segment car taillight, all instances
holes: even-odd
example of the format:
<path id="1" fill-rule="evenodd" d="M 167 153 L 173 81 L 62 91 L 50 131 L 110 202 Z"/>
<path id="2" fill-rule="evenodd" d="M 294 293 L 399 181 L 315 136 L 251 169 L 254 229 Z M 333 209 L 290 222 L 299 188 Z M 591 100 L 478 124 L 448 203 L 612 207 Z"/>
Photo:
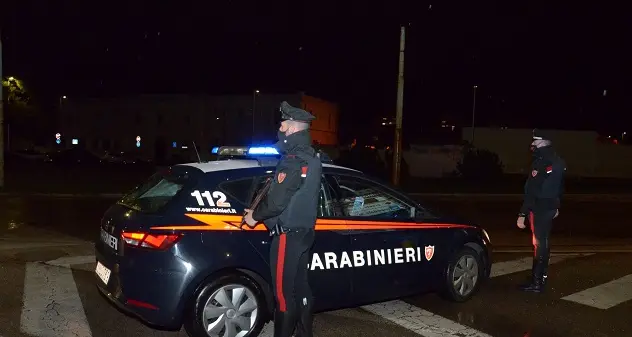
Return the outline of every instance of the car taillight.
<path id="1" fill-rule="evenodd" d="M 175 244 L 182 236 L 178 234 L 151 234 L 139 232 L 123 232 L 122 237 L 126 244 L 136 247 L 149 248 L 149 249 L 164 250 L 169 248 Z"/>

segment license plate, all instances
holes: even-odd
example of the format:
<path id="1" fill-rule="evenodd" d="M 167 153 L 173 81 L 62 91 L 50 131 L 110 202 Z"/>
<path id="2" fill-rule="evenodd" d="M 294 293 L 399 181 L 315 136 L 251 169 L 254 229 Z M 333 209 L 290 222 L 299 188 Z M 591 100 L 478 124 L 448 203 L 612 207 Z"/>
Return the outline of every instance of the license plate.
<path id="1" fill-rule="evenodd" d="M 113 236 L 108 233 L 103 229 L 101 229 L 100 235 L 101 239 L 105 244 L 109 246 L 115 250 L 117 250 L 118 240 L 117 238 Z"/>
<path id="2" fill-rule="evenodd" d="M 111 271 L 99 262 L 97 262 L 96 268 L 95 272 L 100 279 L 107 285 L 111 274 Z"/>

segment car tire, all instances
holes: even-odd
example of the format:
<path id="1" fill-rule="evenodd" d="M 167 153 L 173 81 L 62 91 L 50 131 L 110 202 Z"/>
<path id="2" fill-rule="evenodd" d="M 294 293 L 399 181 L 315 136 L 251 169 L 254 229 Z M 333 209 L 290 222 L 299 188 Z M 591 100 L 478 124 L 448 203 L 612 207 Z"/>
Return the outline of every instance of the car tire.
<path id="1" fill-rule="evenodd" d="M 268 314 L 266 308 L 268 307 L 265 301 L 265 297 L 261 288 L 254 280 L 245 275 L 233 274 L 219 277 L 209 281 L 197 291 L 190 309 L 184 320 L 184 326 L 185 330 L 190 337 L 209 337 L 204 321 L 209 319 L 204 317 L 205 308 L 207 304 L 211 305 L 215 305 L 223 309 L 223 306 L 216 300 L 216 296 L 219 291 L 229 291 L 229 300 L 235 292 L 231 290 L 237 288 L 246 289 L 243 292 L 248 300 L 254 299 L 257 305 L 256 316 L 251 326 L 250 331 L 246 336 L 253 337 L 258 336 L 267 321 Z M 228 316 L 239 316 L 239 314 L 234 308 L 232 312 L 225 311 L 223 315 L 225 320 Z M 223 333 L 218 336 L 222 336 Z"/>
<path id="2" fill-rule="evenodd" d="M 467 302 L 472 296 L 478 292 L 481 284 L 484 280 L 484 268 L 481 256 L 474 250 L 468 247 L 463 247 L 455 254 L 451 258 L 444 275 L 442 297 L 448 300 L 456 302 Z M 459 271 L 466 269 L 460 283 L 458 278 Z M 465 282 L 466 284 L 473 283 L 473 286 L 462 287 L 466 278 L 472 282 Z M 475 272 L 476 276 L 472 277 Z"/>

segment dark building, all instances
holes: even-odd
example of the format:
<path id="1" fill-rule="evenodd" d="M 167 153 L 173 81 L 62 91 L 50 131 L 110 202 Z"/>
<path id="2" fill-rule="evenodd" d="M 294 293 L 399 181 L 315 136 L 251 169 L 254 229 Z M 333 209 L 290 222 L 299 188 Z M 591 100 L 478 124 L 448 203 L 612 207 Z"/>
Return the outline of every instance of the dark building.
<path id="1" fill-rule="evenodd" d="M 280 118 L 279 105 L 284 100 L 295 106 L 299 106 L 309 111 L 316 116 L 311 129 L 313 140 L 323 145 L 338 145 L 338 123 L 339 109 L 337 104 L 304 94 L 286 95 L 269 94 L 254 91 L 252 95 L 219 96 L 199 95 L 147 95 L 127 98 L 74 100 L 69 97 L 61 107 L 59 130 L 61 141 L 60 147 L 82 146 L 94 152 L 113 151 L 135 152 L 144 158 L 167 157 L 182 150 L 182 146 L 190 147 L 194 140 L 200 151 L 209 151 L 214 146 L 225 145 L 272 144 L 276 141 L 278 123 Z"/>

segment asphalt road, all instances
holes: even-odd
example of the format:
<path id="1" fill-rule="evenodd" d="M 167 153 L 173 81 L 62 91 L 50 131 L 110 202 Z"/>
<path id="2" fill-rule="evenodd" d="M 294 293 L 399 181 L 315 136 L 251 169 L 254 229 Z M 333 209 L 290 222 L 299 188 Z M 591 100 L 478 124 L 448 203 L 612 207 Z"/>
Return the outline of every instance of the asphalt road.
<path id="1" fill-rule="evenodd" d="M 632 308 L 632 254 L 596 254 L 583 255 L 554 255 L 549 272 L 549 290 L 543 294 L 528 294 L 517 291 L 516 285 L 525 280 L 529 273 L 530 261 L 528 254 L 504 254 L 496 256 L 492 277 L 469 302 L 458 304 L 448 302 L 433 293 L 384 303 L 320 314 L 315 317 L 315 336 L 328 337 L 350 336 L 425 337 L 524 337 L 560 337 L 564 336 L 591 337 L 619 337 L 632 336 L 632 322 L 628 319 Z M 159 336 L 186 336 L 185 331 L 163 331 L 155 330 L 120 312 L 108 304 L 95 288 L 94 261 L 89 244 L 70 246 L 17 248 L 5 249 L 9 241 L 4 239 L 0 241 L 0 315 L 0 336 L 79 336 L 83 337 L 100 336 L 140 337 Z M 269 326 L 262 336 L 272 336 Z M 59 261 L 44 263 L 36 261 Z"/>
<path id="2" fill-rule="evenodd" d="M 531 263 L 529 254 L 495 254 L 492 278 L 471 301 L 460 304 L 447 302 L 432 293 L 384 303 L 316 315 L 315 336 L 406 336 L 553 337 L 564 336 L 619 337 L 632 336 L 632 321 L 628 319 L 632 308 L 632 254 L 618 253 L 596 253 L 580 255 L 557 255 L 553 257 L 548 279 L 549 291 L 544 294 L 524 294 L 514 288 L 528 276 Z M 95 237 L 101 215 L 112 201 L 103 199 L 0 197 L 0 285 L 0 336 L 185 336 L 184 331 L 172 332 L 154 330 L 108 306 L 95 289 L 93 276 L 94 260 L 91 243 Z M 626 215 L 627 203 L 599 202 L 575 202 L 566 200 L 554 234 L 574 237 L 593 236 L 614 240 L 631 236 Z M 519 199 L 489 201 L 482 199 L 466 201 L 452 198 L 426 200 L 433 208 L 472 219 L 488 227 L 492 236 L 514 226 Z M 57 260 L 46 264 L 38 262 Z"/>

